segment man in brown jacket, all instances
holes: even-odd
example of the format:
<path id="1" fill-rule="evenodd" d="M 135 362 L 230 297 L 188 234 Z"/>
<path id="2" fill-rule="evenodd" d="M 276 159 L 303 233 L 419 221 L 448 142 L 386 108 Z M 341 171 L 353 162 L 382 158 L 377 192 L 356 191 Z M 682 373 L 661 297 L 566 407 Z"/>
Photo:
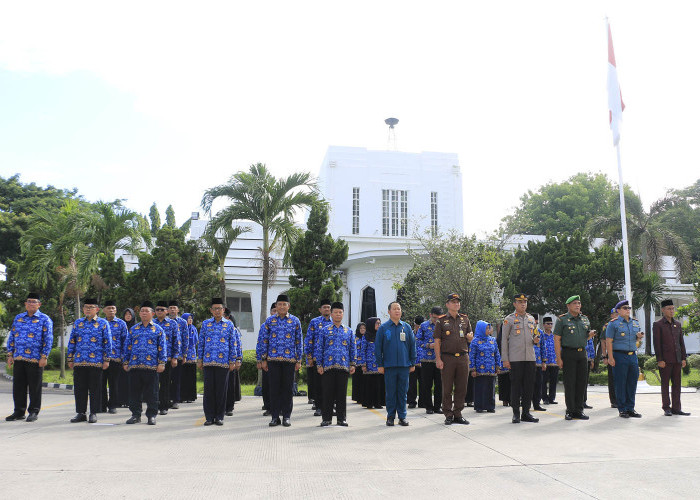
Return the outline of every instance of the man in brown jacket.
<path id="1" fill-rule="evenodd" d="M 681 410 L 681 369 L 686 366 L 686 353 L 681 324 L 674 318 L 675 308 L 671 299 L 661 301 L 662 318 L 653 324 L 653 342 L 661 379 L 662 406 L 665 416 L 682 415 L 686 416 L 690 414 Z M 669 378 L 672 382 L 672 398 L 669 402 Z"/>

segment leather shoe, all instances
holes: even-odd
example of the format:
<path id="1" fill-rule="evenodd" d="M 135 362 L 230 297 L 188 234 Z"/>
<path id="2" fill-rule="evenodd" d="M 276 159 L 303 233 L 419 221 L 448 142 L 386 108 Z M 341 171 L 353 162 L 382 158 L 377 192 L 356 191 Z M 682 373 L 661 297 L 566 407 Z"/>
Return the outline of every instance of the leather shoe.
<path id="1" fill-rule="evenodd" d="M 529 413 L 526 413 L 521 416 L 521 421 L 523 422 L 527 422 L 536 423 L 540 421 L 538 420 L 540 419 L 536 418 Z"/>
<path id="2" fill-rule="evenodd" d="M 399 419 L 398 423 L 399 423 L 400 426 L 409 426 L 409 422 L 405 419 Z"/>
<path id="3" fill-rule="evenodd" d="M 278 418 L 274 419 L 273 419 L 268 423 L 269 427 L 273 427 L 278 426 L 281 424 L 281 420 Z"/>
<path id="4" fill-rule="evenodd" d="M 38 414 L 33 412 L 31 414 L 30 412 L 26 419 L 26 422 L 33 422 L 37 420 L 38 416 Z"/>
<path id="5" fill-rule="evenodd" d="M 394 426 L 394 419 L 387 419 L 386 422 L 386 426 Z"/>
<path id="6" fill-rule="evenodd" d="M 163 409 L 159 411 L 159 414 L 162 415 L 167 415 L 168 411 L 168 410 Z"/>
<path id="7" fill-rule="evenodd" d="M 573 418 L 573 416 L 571 412 L 566 412 L 565 416 L 565 420 L 572 420 Z"/>
<path id="8" fill-rule="evenodd" d="M 425 410 L 426 414 L 434 414 L 434 411 L 431 409 L 429 408 Z"/>
<path id="9" fill-rule="evenodd" d="M 381 405 L 375 405 L 374 408 L 377 409 L 383 409 L 383 406 Z"/>
<path id="10" fill-rule="evenodd" d="M 126 422 L 126 424 L 134 424 L 139 423 L 141 422 L 141 418 L 136 416 L 131 416 Z"/>
<path id="11" fill-rule="evenodd" d="M 453 423 L 456 424 L 469 425 L 469 421 L 465 419 L 466 418 L 459 416 L 461 417 L 455 417 Z"/>
<path id="12" fill-rule="evenodd" d="M 226 411 L 225 414 L 225 416 L 233 416 L 233 412 L 231 411 Z"/>
<path id="13" fill-rule="evenodd" d="M 592 409 L 593 407 L 587 404 L 584 404 L 584 409 Z"/>
<path id="14" fill-rule="evenodd" d="M 445 419 L 444 424 L 446 425 L 450 425 L 453 423 L 454 419 L 454 417 L 452 416 L 447 416 Z"/>
<path id="15" fill-rule="evenodd" d="M 263 412 L 263 416 L 270 416 L 271 414 L 272 413 L 268 410 L 266 410 Z"/>
<path id="16" fill-rule="evenodd" d="M 282 424 L 284 427 L 288 427 L 291 426 L 291 423 L 289 418 L 284 418 L 282 422 Z"/>
<path id="17" fill-rule="evenodd" d="M 520 423 L 520 419 L 519 415 L 513 415 L 512 419 L 512 423 L 516 424 L 519 423 Z"/>
<path id="18" fill-rule="evenodd" d="M 487 409 L 486 411 L 489 413 L 495 413 L 495 409 Z"/>
<path id="19" fill-rule="evenodd" d="M 574 414 L 574 418 L 581 420 L 589 420 L 589 416 L 588 416 L 582 412 L 578 412 Z"/>
<path id="20" fill-rule="evenodd" d="M 5 418 L 6 421 L 23 420 L 24 420 L 25 416 L 23 414 L 21 415 L 13 413 Z"/>
<path id="21" fill-rule="evenodd" d="M 435 414 L 443 414 L 443 410 L 442 412 L 441 408 L 438 408 L 433 410 Z"/>
<path id="22" fill-rule="evenodd" d="M 313 415 L 314 416 L 322 416 L 322 411 L 320 410 L 316 410 Z"/>
<path id="23" fill-rule="evenodd" d="M 71 423 L 75 423 L 87 421 L 87 418 L 85 414 L 79 413 L 80 414 L 76 414 L 76 416 L 71 419 L 70 420 Z"/>
<path id="24" fill-rule="evenodd" d="M 170 407 L 172 409 L 179 409 L 179 404 L 175 402 L 174 401 Z"/>
<path id="25" fill-rule="evenodd" d="M 90 415 L 89 413 L 88 423 L 96 423 L 97 421 L 97 419 L 96 414 L 92 413 Z"/>
<path id="26" fill-rule="evenodd" d="M 348 427 L 348 425 L 347 421 L 343 420 L 338 422 L 337 423 L 338 426 Z"/>
<path id="27" fill-rule="evenodd" d="M 617 404 L 613 403 L 610 404 L 611 408 L 618 408 Z"/>
<path id="28" fill-rule="evenodd" d="M 215 419 L 214 422 L 215 425 L 219 426 L 223 426 L 224 424 L 223 420 Z"/>
<path id="29" fill-rule="evenodd" d="M 625 411 L 621 411 L 620 413 L 619 411 L 619 416 L 626 419 L 629 418 L 629 414 Z"/>
<path id="30" fill-rule="evenodd" d="M 475 410 L 477 414 L 478 413 L 483 413 L 486 411 L 482 409 L 477 409 L 479 410 Z"/>
<path id="31" fill-rule="evenodd" d="M 322 421 L 320 425 L 321 427 L 325 427 L 330 426 L 332 422 L 330 421 L 324 421 L 326 420 Z"/>
<path id="32" fill-rule="evenodd" d="M 116 414 L 117 412 L 116 408 L 110 408 L 107 413 L 112 414 Z"/>
<path id="33" fill-rule="evenodd" d="M 677 411 L 672 411 L 672 414 L 682 416 L 689 416 L 690 414 L 690 412 L 686 412 L 679 410 Z"/>
<path id="34" fill-rule="evenodd" d="M 156 425 L 156 417 L 154 416 L 150 417 L 147 417 L 147 425 Z"/>
<path id="35" fill-rule="evenodd" d="M 537 411 L 547 411 L 547 409 L 543 408 L 544 407 L 537 405 L 539 406 L 534 406 L 533 409 Z"/>
<path id="36" fill-rule="evenodd" d="M 674 414 L 669 410 L 664 410 L 664 415 L 667 416 L 671 416 Z"/>
<path id="37" fill-rule="evenodd" d="M 212 420 L 205 420 L 204 424 L 202 425 L 206 426 L 210 426 L 214 424 L 214 421 Z"/>
<path id="38" fill-rule="evenodd" d="M 549 401 L 549 404 L 558 404 L 558 402 L 556 401 Z"/>
<path id="39" fill-rule="evenodd" d="M 627 412 L 629 416 L 629 417 L 636 418 L 640 418 L 643 416 L 634 410 L 632 410 Z"/>
<path id="40" fill-rule="evenodd" d="M 410 403 L 408 404 L 408 408 L 413 409 L 414 407 L 415 409 L 417 405 L 414 401 L 414 403 Z"/>

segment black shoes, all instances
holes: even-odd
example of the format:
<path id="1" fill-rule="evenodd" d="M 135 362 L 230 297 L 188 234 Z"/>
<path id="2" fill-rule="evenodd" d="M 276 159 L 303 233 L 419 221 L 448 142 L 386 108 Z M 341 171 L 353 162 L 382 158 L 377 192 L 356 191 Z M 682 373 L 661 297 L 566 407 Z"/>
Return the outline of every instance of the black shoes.
<path id="1" fill-rule="evenodd" d="M 583 412 L 577 412 L 573 414 L 574 418 L 581 420 L 589 420 L 589 416 L 585 415 Z"/>
<path id="2" fill-rule="evenodd" d="M 96 414 L 92 413 L 89 415 L 88 422 L 89 423 L 96 423 L 97 421 L 97 419 Z"/>
<path id="3" fill-rule="evenodd" d="M 291 426 L 290 418 L 284 418 L 282 422 L 282 424 L 284 427 L 288 427 Z"/>
<path id="4" fill-rule="evenodd" d="M 434 411 L 431 409 L 429 408 L 425 410 L 426 414 L 434 414 Z"/>
<path id="5" fill-rule="evenodd" d="M 641 418 L 642 416 L 642 415 L 638 413 L 634 410 L 632 410 L 627 412 L 629 416 L 629 417 L 636 418 Z"/>
<path id="6" fill-rule="evenodd" d="M 623 418 L 629 418 L 629 414 L 625 411 L 620 411 L 619 414 L 620 417 Z"/>
<path id="7" fill-rule="evenodd" d="M 79 413 L 80 414 L 76 414 L 76 416 L 71 419 L 70 420 L 71 423 L 75 423 L 88 421 L 87 420 L 87 418 L 85 414 Z"/>
<path id="8" fill-rule="evenodd" d="M 156 425 L 156 417 L 154 416 L 152 417 L 147 417 L 147 425 Z"/>
<path id="9" fill-rule="evenodd" d="M 616 408 L 618 407 L 617 404 L 613 403 L 610 404 L 611 408 Z"/>
<path id="10" fill-rule="evenodd" d="M 558 402 L 556 401 L 549 401 L 549 404 L 558 404 Z"/>
<path id="11" fill-rule="evenodd" d="M 664 415 L 667 416 L 672 416 L 673 414 L 671 410 L 664 410 Z"/>
<path id="12" fill-rule="evenodd" d="M 400 417 L 399 421 L 399 425 L 402 426 L 409 426 L 409 422 L 405 419 L 401 419 Z"/>
<path id="13" fill-rule="evenodd" d="M 342 421 L 338 421 L 337 424 L 339 426 L 348 427 L 348 425 L 347 421 L 343 420 Z"/>
<path id="14" fill-rule="evenodd" d="M 461 417 L 456 417 L 452 420 L 454 424 L 469 425 L 469 421 L 468 421 L 463 417 L 459 416 Z"/>
<path id="15" fill-rule="evenodd" d="M 386 422 L 386 426 L 394 426 L 394 419 L 391 419 L 387 418 Z"/>
<path id="16" fill-rule="evenodd" d="M 441 408 L 436 408 L 438 409 L 433 409 L 434 413 L 437 414 L 443 414 L 443 410 L 442 412 Z"/>
<path id="17" fill-rule="evenodd" d="M 33 422 L 37 420 L 38 416 L 39 415 L 35 412 L 32 412 L 31 414 L 30 412 L 26 419 L 26 422 Z"/>
<path id="18" fill-rule="evenodd" d="M 416 408 L 417 404 L 418 403 L 413 402 L 408 404 L 408 408 L 412 409 Z"/>
<path id="19" fill-rule="evenodd" d="M 528 422 L 535 423 L 539 422 L 539 419 L 534 417 L 529 413 L 530 412 L 522 414 L 520 421 L 524 422 Z"/>
<path id="20" fill-rule="evenodd" d="M 489 412 L 487 413 L 495 413 L 495 409 L 489 409 L 485 411 Z"/>
<path id="21" fill-rule="evenodd" d="M 584 409 L 591 409 L 594 408 L 586 403 L 584 403 Z"/>
<path id="22" fill-rule="evenodd" d="M 112 414 L 116 414 L 117 412 L 116 408 L 109 408 L 109 411 L 108 409 L 107 413 Z"/>
<path id="23" fill-rule="evenodd" d="M 168 411 L 168 410 L 163 409 L 159 411 L 159 414 L 162 415 L 167 415 Z"/>
<path id="24" fill-rule="evenodd" d="M 214 420 L 214 424 L 218 426 L 223 426 L 224 424 L 223 420 L 215 419 Z"/>
<path id="25" fill-rule="evenodd" d="M 204 424 L 202 425 L 206 426 L 210 426 L 214 424 L 214 421 L 212 420 L 205 420 Z"/>
<path id="26" fill-rule="evenodd" d="M 233 411 L 226 411 L 225 414 L 225 416 L 233 416 Z"/>
<path id="27" fill-rule="evenodd" d="M 25 420 L 25 416 L 23 414 L 21 415 L 13 413 L 5 418 L 6 421 Z"/>
<path id="28" fill-rule="evenodd" d="M 690 412 L 684 412 L 680 410 L 676 411 L 672 411 L 672 414 L 682 416 L 689 416 L 690 414 Z"/>
<path id="29" fill-rule="evenodd" d="M 546 409 L 539 405 L 535 406 L 533 406 L 533 409 L 537 411 L 547 411 Z"/>
<path id="30" fill-rule="evenodd" d="M 322 416 L 322 412 L 319 408 L 319 410 L 316 410 L 313 415 L 319 417 L 317 416 Z"/>
<path id="31" fill-rule="evenodd" d="M 270 421 L 268 425 L 270 426 L 268 427 L 275 427 L 281 425 L 281 421 L 280 418 L 275 418 Z"/>
<path id="32" fill-rule="evenodd" d="M 454 417 L 452 416 L 447 416 L 445 419 L 444 424 L 446 425 L 450 425 L 453 423 L 454 419 Z"/>
<path id="33" fill-rule="evenodd" d="M 266 410 L 263 412 L 263 416 L 270 416 L 271 414 L 272 413 L 268 410 Z"/>
<path id="34" fill-rule="evenodd" d="M 486 410 L 478 409 L 474 411 L 476 411 L 476 413 L 484 413 L 485 411 Z"/>
<path id="35" fill-rule="evenodd" d="M 172 409 L 179 409 L 179 404 L 177 402 L 173 402 L 171 406 L 169 407 Z"/>
<path id="36" fill-rule="evenodd" d="M 134 424 L 139 423 L 141 422 L 141 418 L 136 416 L 133 416 L 127 420 L 126 423 L 127 424 Z"/>
<path id="37" fill-rule="evenodd" d="M 573 419 L 573 415 L 572 413 L 567 411 L 565 415 L 565 420 L 571 420 Z"/>
<path id="38" fill-rule="evenodd" d="M 325 420 L 321 422 L 320 426 L 323 427 L 327 427 L 331 425 L 333 423 L 330 421 L 325 421 Z"/>
<path id="39" fill-rule="evenodd" d="M 469 407 L 474 407 L 474 403 L 472 402 L 468 402 L 466 406 Z"/>

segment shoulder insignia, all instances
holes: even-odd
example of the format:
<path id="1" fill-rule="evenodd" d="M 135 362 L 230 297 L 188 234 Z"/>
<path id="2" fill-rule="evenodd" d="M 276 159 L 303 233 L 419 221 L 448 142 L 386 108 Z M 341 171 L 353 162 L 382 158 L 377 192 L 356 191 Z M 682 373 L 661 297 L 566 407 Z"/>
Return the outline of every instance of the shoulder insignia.
<path id="1" fill-rule="evenodd" d="M 445 314 L 438 316 L 438 318 L 443 318 L 447 315 Z"/>
<path id="2" fill-rule="evenodd" d="M 560 315 L 557 317 L 561 317 L 560 318 L 566 315 L 568 313 L 564 313 Z"/>

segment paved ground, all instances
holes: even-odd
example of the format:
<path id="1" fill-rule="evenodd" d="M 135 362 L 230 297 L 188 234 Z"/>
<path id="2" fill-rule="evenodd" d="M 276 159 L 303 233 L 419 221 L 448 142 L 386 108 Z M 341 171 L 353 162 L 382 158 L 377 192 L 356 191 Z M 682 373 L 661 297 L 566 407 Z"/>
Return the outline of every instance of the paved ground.
<path id="1" fill-rule="evenodd" d="M 658 394 L 639 395 L 637 409 L 645 416 L 639 420 L 618 418 L 616 410 L 609 408 L 606 394 L 590 392 L 590 421 L 564 421 L 562 404 L 550 407 L 538 424 L 510 424 L 511 409 L 498 407 L 496 414 L 466 413 L 470 426 L 444 426 L 440 415 L 427 415 L 421 410 L 409 410 L 410 427 L 385 428 L 383 412 L 366 410 L 350 402 L 348 409 L 349 428 L 320 428 L 304 398 L 296 398 L 291 428 L 269 428 L 260 410 L 261 398 L 245 397 L 222 427 L 203 427 L 201 400 L 157 418 L 158 426 L 126 426 L 127 409 L 116 415 L 99 415 L 98 424 L 69 424 L 74 413 L 72 392 L 45 389 L 42 412 L 37 423 L 0 421 L 0 442 L 4 452 L 0 467 L 2 497 L 75 498 L 188 498 L 209 496 L 247 498 L 396 498 L 450 496 L 508 498 L 629 498 L 696 495 L 700 488 L 700 393 L 683 393 L 684 410 L 694 412 L 692 417 L 663 417 Z M 12 408 L 9 382 L 0 380 L 0 401 L 9 415 Z"/>

